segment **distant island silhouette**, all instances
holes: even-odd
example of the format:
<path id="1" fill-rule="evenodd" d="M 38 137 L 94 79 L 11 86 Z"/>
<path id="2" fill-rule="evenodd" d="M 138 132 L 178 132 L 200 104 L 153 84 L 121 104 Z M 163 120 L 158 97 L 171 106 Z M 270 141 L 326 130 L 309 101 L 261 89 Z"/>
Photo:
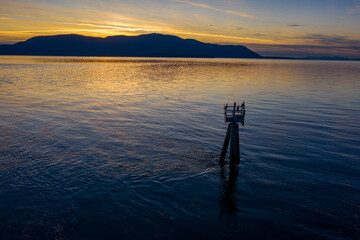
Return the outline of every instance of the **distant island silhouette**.
<path id="1" fill-rule="evenodd" d="M 241 45 L 224 45 L 205 43 L 192 39 L 183 39 L 176 36 L 153 33 L 136 36 L 127 36 L 121 35 L 104 37 L 106 38 L 84 36 L 75 34 L 47 36 L 39 36 L 31 38 L 25 41 L 16 43 L 11 45 L 0 45 L 0 55 L 32 55 L 55 56 L 117 56 L 140 57 L 196 57 L 219 58 L 263 58 L 260 55 Z"/>

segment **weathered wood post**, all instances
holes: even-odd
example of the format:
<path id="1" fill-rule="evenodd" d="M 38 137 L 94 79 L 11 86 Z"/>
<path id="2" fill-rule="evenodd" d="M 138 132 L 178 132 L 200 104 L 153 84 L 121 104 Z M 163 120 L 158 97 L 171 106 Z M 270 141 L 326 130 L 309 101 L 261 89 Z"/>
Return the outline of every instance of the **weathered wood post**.
<path id="1" fill-rule="evenodd" d="M 239 149 L 239 128 L 237 123 L 233 122 L 234 123 L 231 123 L 231 132 L 230 155 L 230 165 L 233 166 L 237 164 L 239 164 L 240 160 Z"/>
<path id="2" fill-rule="evenodd" d="M 240 122 L 244 127 L 245 107 L 244 101 L 241 106 L 237 106 L 235 101 L 233 107 L 231 110 L 226 103 L 224 107 L 224 112 L 225 122 L 228 122 L 228 126 L 223 146 L 220 158 L 220 163 L 224 163 L 228 146 L 230 141 L 230 167 L 234 167 L 240 163 L 240 159 L 239 138 L 239 127 L 238 122 Z"/>
<path id="3" fill-rule="evenodd" d="M 223 163 L 224 163 L 228 147 L 230 138 L 231 126 L 231 124 L 228 124 L 228 126 L 225 138 L 223 145 L 221 154 L 220 158 L 220 162 Z"/>

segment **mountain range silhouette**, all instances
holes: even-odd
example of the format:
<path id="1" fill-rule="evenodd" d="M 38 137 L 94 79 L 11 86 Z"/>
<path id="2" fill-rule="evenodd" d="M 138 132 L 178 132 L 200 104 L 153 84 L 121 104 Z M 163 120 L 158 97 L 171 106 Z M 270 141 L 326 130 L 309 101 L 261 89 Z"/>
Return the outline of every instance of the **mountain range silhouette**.
<path id="1" fill-rule="evenodd" d="M 224 45 L 205 43 L 192 39 L 183 39 L 176 36 L 153 33 L 136 36 L 125 36 L 121 35 L 115 36 L 109 36 L 104 38 L 84 36 L 75 34 L 47 36 L 39 36 L 31 38 L 25 41 L 16 43 L 11 45 L 0 45 L 0 55 L 33 55 L 56 56 L 118 56 L 141 57 L 203 57 L 226 58 L 261 58 L 260 55 L 241 45 Z"/>

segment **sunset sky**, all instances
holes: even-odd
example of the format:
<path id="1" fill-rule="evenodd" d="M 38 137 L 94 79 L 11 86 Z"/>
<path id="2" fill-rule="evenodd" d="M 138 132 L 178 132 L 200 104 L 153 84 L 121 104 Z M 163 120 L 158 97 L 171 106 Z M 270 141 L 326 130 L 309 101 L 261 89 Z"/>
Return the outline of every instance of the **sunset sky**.
<path id="1" fill-rule="evenodd" d="M 136 35 L 148 33 L 157 33 L 177 35 L 183 38 L 191 38 L 210 43 L 229 44 L 242 44 L 263 55 L 299 57 L 312 56 L 340 56 L 354 58 L 360 58 L 360 0 L 354 0 L 238 0 L 144 0 L 111 0 L 107 1 L 99 0 L 14 0 L 10 1 L 0 0 L 0 43 L 12 43 L 25 40 L 31 37 L 41 35 L 51 35 L 75 33 L 90 36 L 104 37 L 111 35 Z"/>

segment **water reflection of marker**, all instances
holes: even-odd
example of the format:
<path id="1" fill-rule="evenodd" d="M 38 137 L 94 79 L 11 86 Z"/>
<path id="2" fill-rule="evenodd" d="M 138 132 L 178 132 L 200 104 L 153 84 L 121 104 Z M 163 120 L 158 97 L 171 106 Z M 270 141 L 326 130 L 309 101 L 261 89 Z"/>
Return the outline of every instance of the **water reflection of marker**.
<path id="1" fill-rule="evenodd" d="M 231 215 L 235 215 L 238 209 L 235 195 L 236 187 L 236 181 L 238 173 L 238 168 L 230 168 L 230 169 L 228 177 L 227 179 L 224 166 L 221 166 L 220 173 L 222 186 L 223 186 L 220 202 L 220 219 L 225 214 Z"/>

